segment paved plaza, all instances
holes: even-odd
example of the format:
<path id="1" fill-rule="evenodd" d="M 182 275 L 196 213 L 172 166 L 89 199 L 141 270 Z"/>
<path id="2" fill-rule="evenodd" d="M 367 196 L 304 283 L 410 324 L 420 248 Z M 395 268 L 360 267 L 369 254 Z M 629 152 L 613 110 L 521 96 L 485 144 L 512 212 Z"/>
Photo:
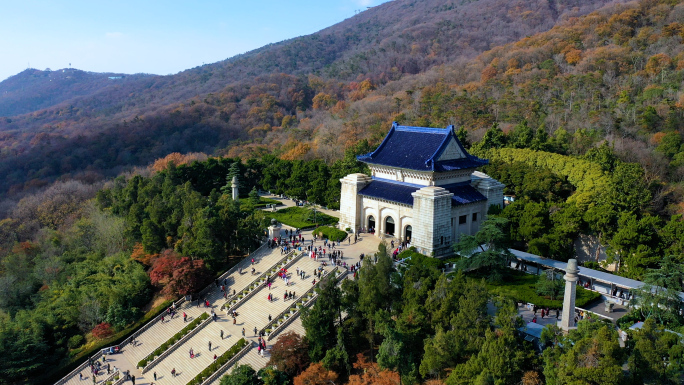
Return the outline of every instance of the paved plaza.
<path id="1" fill-rule="evenodd" d="M 312 274 L 327 258 L 316 261 L 304 255 L 287 269 L 291 273 L 289 286 L 286 288 L 283 281 L 277 277 L 270 290 L 273 295 L 273 301 L 269 302 L 267 298 L 269 290 L 266 286 L 259 288 L 255 294 L 235 309 L 239 314 L 235 323 L 220 307 L 226 302 L 219 288 L 213 289 L 206 297 L 212 308 L 207 308 L 194 302 L 186 302 L 181 305 L 173 319 L 166 318 L 165 323 L 157 322 L 138 337 L 135 346 L 131 344 L 125 345 L 120 353 L 107 356 L 105 364 L 109 364 L 113 371 L 115 367 L 123 371 L 129 370 L 135 377 L 135 384 L 186 384 L 213 361 L 214 355 L 220 356 L 242 337 L 242 328 L 244 327 L 247 341 L 256 341 L 253 328 L 262 329 L 268 322 L 268 314 L 274 317 L 287 308 L 292 301 L 284 301 L 283 296 L 285 290 L 294 292 L 298 296 L 310 288 L 314 278 Z M 187 325 L 182 318 L 183 311 L 188 315 L 187 322 L 191 321 L 205 312 L 210 313 L 212 309 L 218 314 L 217 322 L 211 322 L 143 375 L 136 366 L 138 362 Z M 251 275 L 251 257 L 240 262 L 243 272 L 236 271 L 227 277 L 229 293 L 233 290 L 240 291 L 249 286 L 262 273 L 272 268 L 283 256 L 279 248 L 271 249 L 263 248 L 258 254 L 254 254 L 256 274 Z M 377 249 L 380 240 L 373 236 L 361 234 L 357 242 L 344 241 L 337 249 L 343 252 L 343 262 L 350 264 L 358 262 L 360 255 L 374 253 Z M 248 363 L 256 370 L 263 368 L 268 360 L 268 352 L 265 357 L 258 356 L 256 349 L 252 349 L 237 362 Z M 85 368 L 82 381 L 77 373 L 65 383 L 71 385 L 84 385 L 93 383 L 90 368 Z M 305 334 L 298 316 L 281 334 L 291 330 Z M 298 269 L 306 271 L 306 279 L 300 279 L 294 272 Z M 308 243 L 312 238 L 311 231 L 303 231 L 302 235 Z M 282 201 L 287 206 L 294 205 L 293 201 L 271 197 Z M 281 235 L 285 238 L 285 230 L 292 230 L 283 224 Z M 320 210 L 327 214 L 336 215 L 334 210 Z M 107 374 L 102 374 L 97 377 L 98 382 L 106 378 Z M 189 350 L 194 350 L 195 357 L 190 359 Z M 172 378 L 171 369 L 176 369 L 176 376 Z M 328 265 L 324 269 L 329 272 L 332 268 Z M 314 245 L 321 246 L 324 244 L 320 241 Z M 157 382 L 152 376 L 157 372 Z M 221 340 L 221 330 L 225 336 Z M 209 352 L 209 341 L 212 346 Z"/>

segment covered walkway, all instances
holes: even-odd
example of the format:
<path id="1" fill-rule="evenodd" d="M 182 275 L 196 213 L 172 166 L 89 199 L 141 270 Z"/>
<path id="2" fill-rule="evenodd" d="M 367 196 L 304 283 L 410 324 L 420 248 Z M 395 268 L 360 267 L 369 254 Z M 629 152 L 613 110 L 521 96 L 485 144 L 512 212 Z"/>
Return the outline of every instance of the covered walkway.
<path id="1" fill-rule="evenodd" d="M 633 295 L 632 290 L 638 289 L 645 285 L 643 282 L 619 276 L 601 271 L 579 266 L 579 274 L 580 279 L 578 282 L 583 288 L 597 292 L 601 294 L 607 299 L 620 305 L 627 306 Z M 509 249 L 517 259 L 511 262 L 510 267 L 530 273 L 539 274 L 544 270 L 553 269 L 558 272 L 564 273 L 567 263 L 547 258 L 513 249 Z M 684 293 L 680 293 L 680 297 L 684 300 Z"/>

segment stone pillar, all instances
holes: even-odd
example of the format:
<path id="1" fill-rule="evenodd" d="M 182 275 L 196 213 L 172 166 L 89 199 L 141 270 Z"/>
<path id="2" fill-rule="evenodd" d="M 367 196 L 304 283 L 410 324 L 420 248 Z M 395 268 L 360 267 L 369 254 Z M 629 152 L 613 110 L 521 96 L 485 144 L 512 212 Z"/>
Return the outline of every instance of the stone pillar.
<path id="1" fill-rule="evenodd" d="M 414 224 L 412 234 L 411 245 L 416 247 L 418 251 L 426 255 L 442 256 L 450 253 L 451 249 L 451 199 L 454 194 L 443 188 L 434 186 L 427 186 L 411 194 L 414 198 L 413 213 L 413 218 Z"/>
<path id="2" fill-rule="evenodd" d="M 340 216 L 339 227 L 342 231 L 348 227 L 355 232 L 365 224 L 365 218 L 362 218 L 362 197 L 358 195 L 359 191 L 368 185 L 371 181 L 370 177 L 362 173 L 348 174 L 345 178 L 340 179 L 341 185 Z M 376 228 L 379 224 L 380 218 L 376 218 Z"/>
<path id="3" fill-rule="evenodd" d="M 280 237 L 281 231 L 281 227 L 279 223 L 274 219 L 272 219 L 271 222 L 271 226 L 269 226 L 268 231 L 269 235 L 269 239 L 273 239 L 279 237 Z"/>
<path id="4" fill-rule="evenodd" d="M 579 270 L 577 266 L 577 259 L 569 259 L 566 269 L 566 273 L 564 277 L 566 283 L 561 323 L 560 327 L 566 333 L 571 329 L 575 329 L 575 311 L 576 289 L 576 283 L 578 280 L 578 274 Z"/>
<path id="5" fill-rule="evenodd" d="M 479 171 L 475 171 L 471 176 L 471 185 L 487 198 L 487 203 L 483 215 L 483 221 L 486 216 L 489 206 L 494 205 L 503 208 L 503 190 L 505 186 L 504 184 Z"/>
<path id="6" fill-rule="evenodd" d="M 234 176 L 232 179 L 232 198 L 233 200 L 237 200 L 239 199 L 238 184 L 237 176 Z"/>

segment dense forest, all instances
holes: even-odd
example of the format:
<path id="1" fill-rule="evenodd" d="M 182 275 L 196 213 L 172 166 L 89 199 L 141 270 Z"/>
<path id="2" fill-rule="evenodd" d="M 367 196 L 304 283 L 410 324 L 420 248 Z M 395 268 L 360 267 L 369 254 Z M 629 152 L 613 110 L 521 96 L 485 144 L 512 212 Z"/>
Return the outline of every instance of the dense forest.
<path id="1" fill-rule="evenodd" d="M 379 384 L 388 385 L 411 384 L 521 384 L 528 385 L 551 384 L 678 384 L 684 373 L 684 345 L 679 337 L 651 317 L 640 331 L 629 331 L 629 340 L 623 348 L 619 345 L 617 332 L 612 324 L 593 318 L 580 321 L 577 328 L 566 335 L 556 326 L 544 328 L 539 345 L 529 342 L 518 330 L 523 325 L 513 301 L 490 294 L 484 281 L 461 271 L 447 275 L 442 273 L 442 263 L 409 250 L 402 253 L 401 257 L 411 256 L 409 264 L 398 269 L 382 243 L 373 258 L 366 258 L 355 279 L 345 280 L 340 287 L 332 280 L 324 280 L 319 289 L 319 300 L 301 316 L 306 335 L 300 336 L 292 332 L 279 336 L 272 348 L 268 366 L 257 373 L 247 365 L 236 366 L 221 381 L 221 385 L 306 384 Z M 670 278 L 684 278 L 684 272 L 680 267 L 671 271 Z"/>
<path id="2" fill-rule="evenodd" d="M 368 171 L 354 157 L 374 149 L 393 122 L 438 127 L 457 125 L 457 135 L 471 153 L 491 160 L 483 170 L 504 183 L 516 202 L 489 213 L 504 222 L 501 231 L 513 247 L 563 261 L 575 255 L 573 239 L 588 234 L 602 245 L 608 260 L 585 263 L 599 269 L 613 266 L 619 274 L 673 290 L 681 287 L 681 264 L 684 260 L 684 91 L 684 1 L 652 0 L 613 5 L 582 17 L 605 3 L 598 1 L 579 8 L 579 3 L 475 1 L 465 2 L 400 0 L 388 3 L 318 34 L 270 46 L 238 58 L 168 77 L 142 77 L 102 88 L 88 79 L 53 97 L 68 102 L 0 120 L 0 174 L 4 179 L 0 209 L 0 352 L 0 383 L 22 382 L 58 362 L 65 369 L 105 341 L 116 341 L 153 314 L 165 299 L 193 292 L 257 244 L 266 222 L 253 200 L 233 201 L 226 186 L 233 174 L 240 177 L 242 197 L 259 188 L 334 208 L 339 207 L 339 179 L 348 173 Z M 340 292 L 332 285 L 322 287 L 330 297 L 305 316 L 306 339 L 289 336 L 305 353 L 286 375 L 297 384 L 311 383 L 306 375 L 359 382 L 407 383 L 435 379 L 455 383 L 551 383 L 596 382 L 608 377 L 616 383 L 676 383 L 681 376 L 681 344 L 662 328 L 681 328 L 681 316 L 657 314 L 673 305 L 651 307 L 653 319 L 626 349 L 617 349 L 615 331 L 599 322 L 588 322 L 566 337 L 551 333 L 544 338 L 551 346 L 541 358 L 517 337 L 510 303 L 494 298 L 500 313 L 492 319 L 485 306 L 492 297 L 471 277 L 456 275 L 448 282 L 431 263 L 418 263 L 400 273 L 392 269 L 385 250 L 378 251 L 378 264 L 367 264 Z M 390 10 L 412 27 L 396 27 L 382 10 Z M 323 60 L 297 71 L 307 53 Z M 274 62 L 253 63 L 277 51 Z M 175 280 L 173 269 L 194 279 Z M 239 68 L 253 68 L 255 73 L 240 74 Z M 341 308 L 350 316 L 338 323 Z M 628 362 L 629 374 L 622 373 L 622 363 Z"/>
<path id="3" fill-rule="evenodd" d="M 134 165 L 145 165 L 172 152 L 205 152 L 211 154 L 224 154 L 237 145 L 244 144 L 234 155 L 241 155 L 254 147 L 256 155 L 278 149 L 280 154 L 291 159 L 321 158 L 328 162 L 341 158 L 345 148 L 378 131 L 377 124 L 396 108 L 393 100 L 389 110 L 366 113 L 360 119 L 334 119 L 322 126 L 316 117 L 333 108 L 357 115 L 345 105 L 361 99 L 375 100 L 373 89 L 447 63 L 463 62 L 490 48 L 547 30 L 559 22 L 589 13 L 611 2 L 607 0 L 549 2 L 545 0 L 506 1 L 500 0 L 461 1 L 447 0 L 396 0 L 370 9 L 341 23 L 314 34 L 271 45 L 225 61 L 188 70 L 172 76 L 149 76 L 119 79 L 104 88 L 88 84 L 97 80 L 88 76 L 55 97 L 63 102 L 22 115 L 8 116 L 0 120 L 0 174 L 4 179 L 0 193 L 19 196 L 60 178 L 73 178 L 86 182 L 114 176 Z M 43 78 L 43 94 L 51 94 L 50 75 L 30 70 L 6 81 L 41 86 L 34 80 Z M 7 85 L 9 92 L 5 99 L 10 104 L 29 99 L 19 87 Z M 80 97 L 75 89 L 93 90 Z"/>

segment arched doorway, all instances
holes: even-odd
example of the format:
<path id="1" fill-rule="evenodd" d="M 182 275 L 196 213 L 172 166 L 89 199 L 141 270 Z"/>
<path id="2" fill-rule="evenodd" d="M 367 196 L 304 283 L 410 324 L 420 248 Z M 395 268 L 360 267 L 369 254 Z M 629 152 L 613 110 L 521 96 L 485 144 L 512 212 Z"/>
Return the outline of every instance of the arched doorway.
<path id="1" fill-rule="evenodd" d="M 367 231 L 372 232 L 375 230 L 375 222 L 374 215 L 373 217 L 372 215 L 368 217 L 368 222 Z"/>
<path id="2" fill-rule="evenodd" d="M 409 225 L 405 227 L 404 238 L 404 239 L 406 242 L 410 242 L 411 241 L 412 231 L 412 227 L 413 226 Z"/>
<path id="3" fill-rule="evenodd" d="M 395 232 L 395 223 L 392 217 L 388 216 L 385 221 L 385 229 L 384 233 L 388 235 L 394 236 Z"/>

